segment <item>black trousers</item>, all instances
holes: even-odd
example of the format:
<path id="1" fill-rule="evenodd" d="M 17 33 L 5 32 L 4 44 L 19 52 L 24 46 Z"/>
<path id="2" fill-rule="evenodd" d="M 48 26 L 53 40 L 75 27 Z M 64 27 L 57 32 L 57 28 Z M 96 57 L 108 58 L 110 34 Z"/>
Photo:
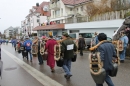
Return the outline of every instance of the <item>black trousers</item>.
<path id="1" fill-rule="evenodd" d="M 83 49 L 80 49 L 80 55 L 84 56 L 83 55 Z"/>
<path id="2" fill-rule="evenodd" d="M 38 58 L 39 64 L 43 64 L 43 58 L 40 53 L 39 51 L 38 54 Z"/>

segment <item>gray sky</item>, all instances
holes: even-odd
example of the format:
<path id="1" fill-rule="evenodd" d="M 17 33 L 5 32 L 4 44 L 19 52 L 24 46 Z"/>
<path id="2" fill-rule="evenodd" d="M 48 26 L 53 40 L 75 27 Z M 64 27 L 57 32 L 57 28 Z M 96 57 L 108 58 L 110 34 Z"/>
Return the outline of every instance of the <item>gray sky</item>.
<path id="1" fill-rule="evenodd" d="M 29 9 L 31 9 L 33 5 L 34 7 L 36 4 L 37 3 L 41 4 L 43 1 L 51 1 L 49 0 L 0 0 L 0 19 L 1 17 L 0 22 L 0 32 L 1 32 L 3 33 L 5 29 L 6 29 L 11 26 L 16 27 L 16 26 L 20 26 L 21 28 L 21 21 L 25 19 L 25 18 L 29 13 Z"/>

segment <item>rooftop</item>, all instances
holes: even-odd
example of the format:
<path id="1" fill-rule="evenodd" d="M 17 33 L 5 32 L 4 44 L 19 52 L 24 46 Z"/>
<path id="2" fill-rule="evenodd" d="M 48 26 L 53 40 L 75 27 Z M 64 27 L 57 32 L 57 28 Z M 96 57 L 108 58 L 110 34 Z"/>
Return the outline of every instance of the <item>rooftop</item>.
<path id="1" fill-rule="evenodd" d="M 38 26 L 33 29 L 33 31 L 42 30 L 46 30 L 59 29 L 64 29 L 65 28 L 64 24 L 53 24 L 55 25 L 50 25 L 42 26 Z"/>
<path id="2" fill-rule="evenodd" d="M 62 2 L 66 5 L 75 5 L 86 2 L 91 1 L 93 0 L 62 0 Z"/>

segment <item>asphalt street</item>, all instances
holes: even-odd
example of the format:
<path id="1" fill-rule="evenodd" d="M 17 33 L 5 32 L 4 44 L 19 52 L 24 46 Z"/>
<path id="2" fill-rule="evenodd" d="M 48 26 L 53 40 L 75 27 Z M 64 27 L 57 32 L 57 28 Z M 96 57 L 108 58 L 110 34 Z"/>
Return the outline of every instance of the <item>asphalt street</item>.
<path id="1" fill-rule="evenodd" d="M 1 45 L 2 51 L 3 71 L 2 72 L 1 86 L 96 86 L 90 74 L 89 68 L 89 64 L 88 57 L 89 52 L 84 52 L 84 54 L 83 56 L 79 56 L 79 53 L 78 56 L 77 61 L 72 63 L 72 70 L 71 70 L 73 75 L 69 81 L 68 81 L 64 78 L 64 74 L 65 74 L 62 68 L 56 66 L 55 68 L 56 72 L 55 73 L 51 73 L 50 68 L 46 65 L 46 61 L 45 60 L 43 65 L 40 65 L 39 66 L 37 57 L 33 57 L 33 62 L 30 62 L 26 60 L 26 58 L 23 59 L 21 54 L 17 53 L 11 45 L 12 44 L 4 45 L 3 44 Z M 115 86 L 130 86 L 130 60 L 126 60 L 125 63 L 121 63 L 119 67 L 118 73 L 116 77 L 112 77 L 113 83 L 114 81 Z M 103 86 L 107 86 L 105 82 Z"/>

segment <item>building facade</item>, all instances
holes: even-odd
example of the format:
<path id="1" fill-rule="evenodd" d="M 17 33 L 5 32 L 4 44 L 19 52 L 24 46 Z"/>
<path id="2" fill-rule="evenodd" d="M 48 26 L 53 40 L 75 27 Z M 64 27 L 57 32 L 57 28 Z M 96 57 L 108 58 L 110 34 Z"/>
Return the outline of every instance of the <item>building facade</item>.
<path id="1" fill-rule="evenodd" d="M 22 29 L 19 27 L 11 27 L 13 26 L 10 27 L 5 30 L 4 29 L 5 38 L 9 38 L 16 37 L 17 39 L 21 39 L 20 38 L 22 35 Z"/>
<path id="2" fill-rule="evenodd" d="M 49 2 L 43 2 L 39 5 L 40 4 L 36 3 L 36 6 L 32 6 L 32 9 L 29 10 L 29 14 L 27 15 L 25 20 L 21 22 L 21 26 L 23 30 L 23 34 L 25 35 L 25 34 L 30 36 L 34 33 L 37 33 L 37 31 L 35 31 L 31 30 L 38 26 L 43 26 L 47 23 L 48 19 L 49 15 L 50 17 L 49 6 Z"/>

